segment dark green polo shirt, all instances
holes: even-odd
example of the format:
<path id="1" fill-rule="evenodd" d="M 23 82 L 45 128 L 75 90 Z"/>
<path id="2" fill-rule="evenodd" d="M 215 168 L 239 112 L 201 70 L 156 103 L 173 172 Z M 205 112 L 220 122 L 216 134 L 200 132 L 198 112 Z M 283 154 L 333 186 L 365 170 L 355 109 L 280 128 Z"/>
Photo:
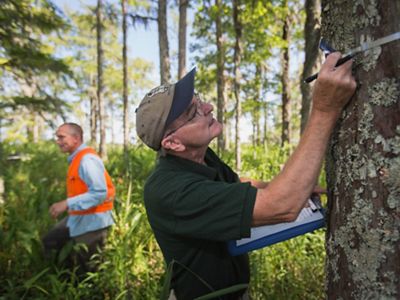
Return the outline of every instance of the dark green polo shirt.
<path id="1" fill-rule="evenodd" d="M 155 169 L 146 182 L 144 192 L 144 197 L 148 218 L 167 264 L 173 259 L 184 265 L 203 279 L 214 290 L 225 288 L 236 284 L 249 282 L 249 264 L 247 255 L 231 257 L 227 249 L 227 241 L 245 237 L 249 237 L 253 210 L 257 190 L 248 183 L 240 183 L 237 175 L 214 154 L 209 148 L 205 159 L 207 166 L 171 155 L 160 157 Z M 172 284 L 178 299 L 191 299 L 211 292 L 210 288 L 185 269 L 175 265 L 173 275 Z M 221 298 L 223 299 L 237 299 L 237 294 Z"/>

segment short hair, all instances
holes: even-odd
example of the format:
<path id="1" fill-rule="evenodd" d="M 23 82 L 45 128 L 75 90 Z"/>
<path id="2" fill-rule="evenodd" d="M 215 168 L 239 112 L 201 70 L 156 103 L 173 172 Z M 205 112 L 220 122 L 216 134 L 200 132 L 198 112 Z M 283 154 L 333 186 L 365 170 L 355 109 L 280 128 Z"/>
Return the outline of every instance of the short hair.
<path id="1" fill-rule="evenodd" d="M 69 129 L 71 133 L 72 134 L 79 137 L 81 140 L 82 142 L 83 140 L 83 131 L 81 126 L 75 123 L 71 122 L 67 122 L 63 124 L 59 127 L 64 126 L 68 126 Z"/>

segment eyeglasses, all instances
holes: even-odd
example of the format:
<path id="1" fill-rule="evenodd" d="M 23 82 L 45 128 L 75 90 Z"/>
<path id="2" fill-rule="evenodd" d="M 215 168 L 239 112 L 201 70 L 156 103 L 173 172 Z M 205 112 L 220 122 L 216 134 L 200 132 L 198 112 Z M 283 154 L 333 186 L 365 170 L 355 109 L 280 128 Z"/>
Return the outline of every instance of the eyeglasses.
<path id="1" fill-rule="evenodd" d="M 200 116 L 201 117 L 205 115 L 201 108 L 204 103 L 203 102 L 200 97 L 196 94 L 195 95 L 196 102 L 192 103 L 189 107 L 189 108 L 182 114 L 187 116 L 186 121 L 185 121 L 176 128 L 169 131 L 165 134 L 165 138 L 166 137 L 174 133 L 181 128 L 187 124 L 193 121 L 196 117 L 196 116 Z"/>

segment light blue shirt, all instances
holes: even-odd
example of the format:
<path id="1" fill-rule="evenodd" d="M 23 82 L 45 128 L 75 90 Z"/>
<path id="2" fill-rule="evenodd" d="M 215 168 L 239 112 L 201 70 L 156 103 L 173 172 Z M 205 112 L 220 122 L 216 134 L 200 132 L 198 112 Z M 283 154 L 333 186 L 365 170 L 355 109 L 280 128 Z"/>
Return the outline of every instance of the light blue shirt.
<path id="1" fill-rule="evenodd" d="M 78 170 L 79 176 L 86 184 L 88 188 L 88 192 L 67 199 L 68 210 L 84 210 L 99 205 L 106 198 L 107 190 L 106 180 L 104 174 L 105 168 L 103 162 L 97 155 L 91 154 L 85 154 L 81 160 L 80 165 Z M 98 230 L 114 224 L 111 210 L 106 212 L 84 215 L 68 215 L 67 226 L 68 228 L 69 226 L 70 236 L 73 237 L 92 231 Z M 78 152 L 87 147 L 85 144 L 81 144 L 68 158 L 69 165 Z"/>

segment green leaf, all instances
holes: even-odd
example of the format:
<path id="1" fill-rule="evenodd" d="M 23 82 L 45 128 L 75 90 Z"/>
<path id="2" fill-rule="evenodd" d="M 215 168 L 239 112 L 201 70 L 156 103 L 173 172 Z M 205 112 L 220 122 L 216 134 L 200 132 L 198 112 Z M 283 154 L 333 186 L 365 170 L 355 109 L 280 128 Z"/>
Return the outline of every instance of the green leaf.
<path id="1" fill-rule="evenodd" d="M 9 63 L 9 59 L 2 57 L 0 57 L 0 65 L 3 65 L 7 63 L 8 61 Z"/>
<path id="2" fill-rule="evenodd" d="M 58 264 L 62 264 L 60 263 L 64 262 L 71 252 L 73 248 L 73 243 L 74 242 L 70 241 L 63 247 L 58 256 Z"/>
<path id="3" fill-rule="evenodd" d="M 30 289 L 37 280 L 49 270 L 49 268 L 46 268 L 39 273 L 33 277 L 28 280 L 24 282 L 24 286 L 26 289 Z"/>
<path id="4" fill-rule="evenodd" d="M 172 260 L 168 266 L 165 278 L 164 283 L 161 294 L 160 299 L 163 300 L 167 300 L 169 297 L 170 289 L 170 285 L 172 277 L 173 271 L 173 266 L 175 262 L 175 260 Z"/>

